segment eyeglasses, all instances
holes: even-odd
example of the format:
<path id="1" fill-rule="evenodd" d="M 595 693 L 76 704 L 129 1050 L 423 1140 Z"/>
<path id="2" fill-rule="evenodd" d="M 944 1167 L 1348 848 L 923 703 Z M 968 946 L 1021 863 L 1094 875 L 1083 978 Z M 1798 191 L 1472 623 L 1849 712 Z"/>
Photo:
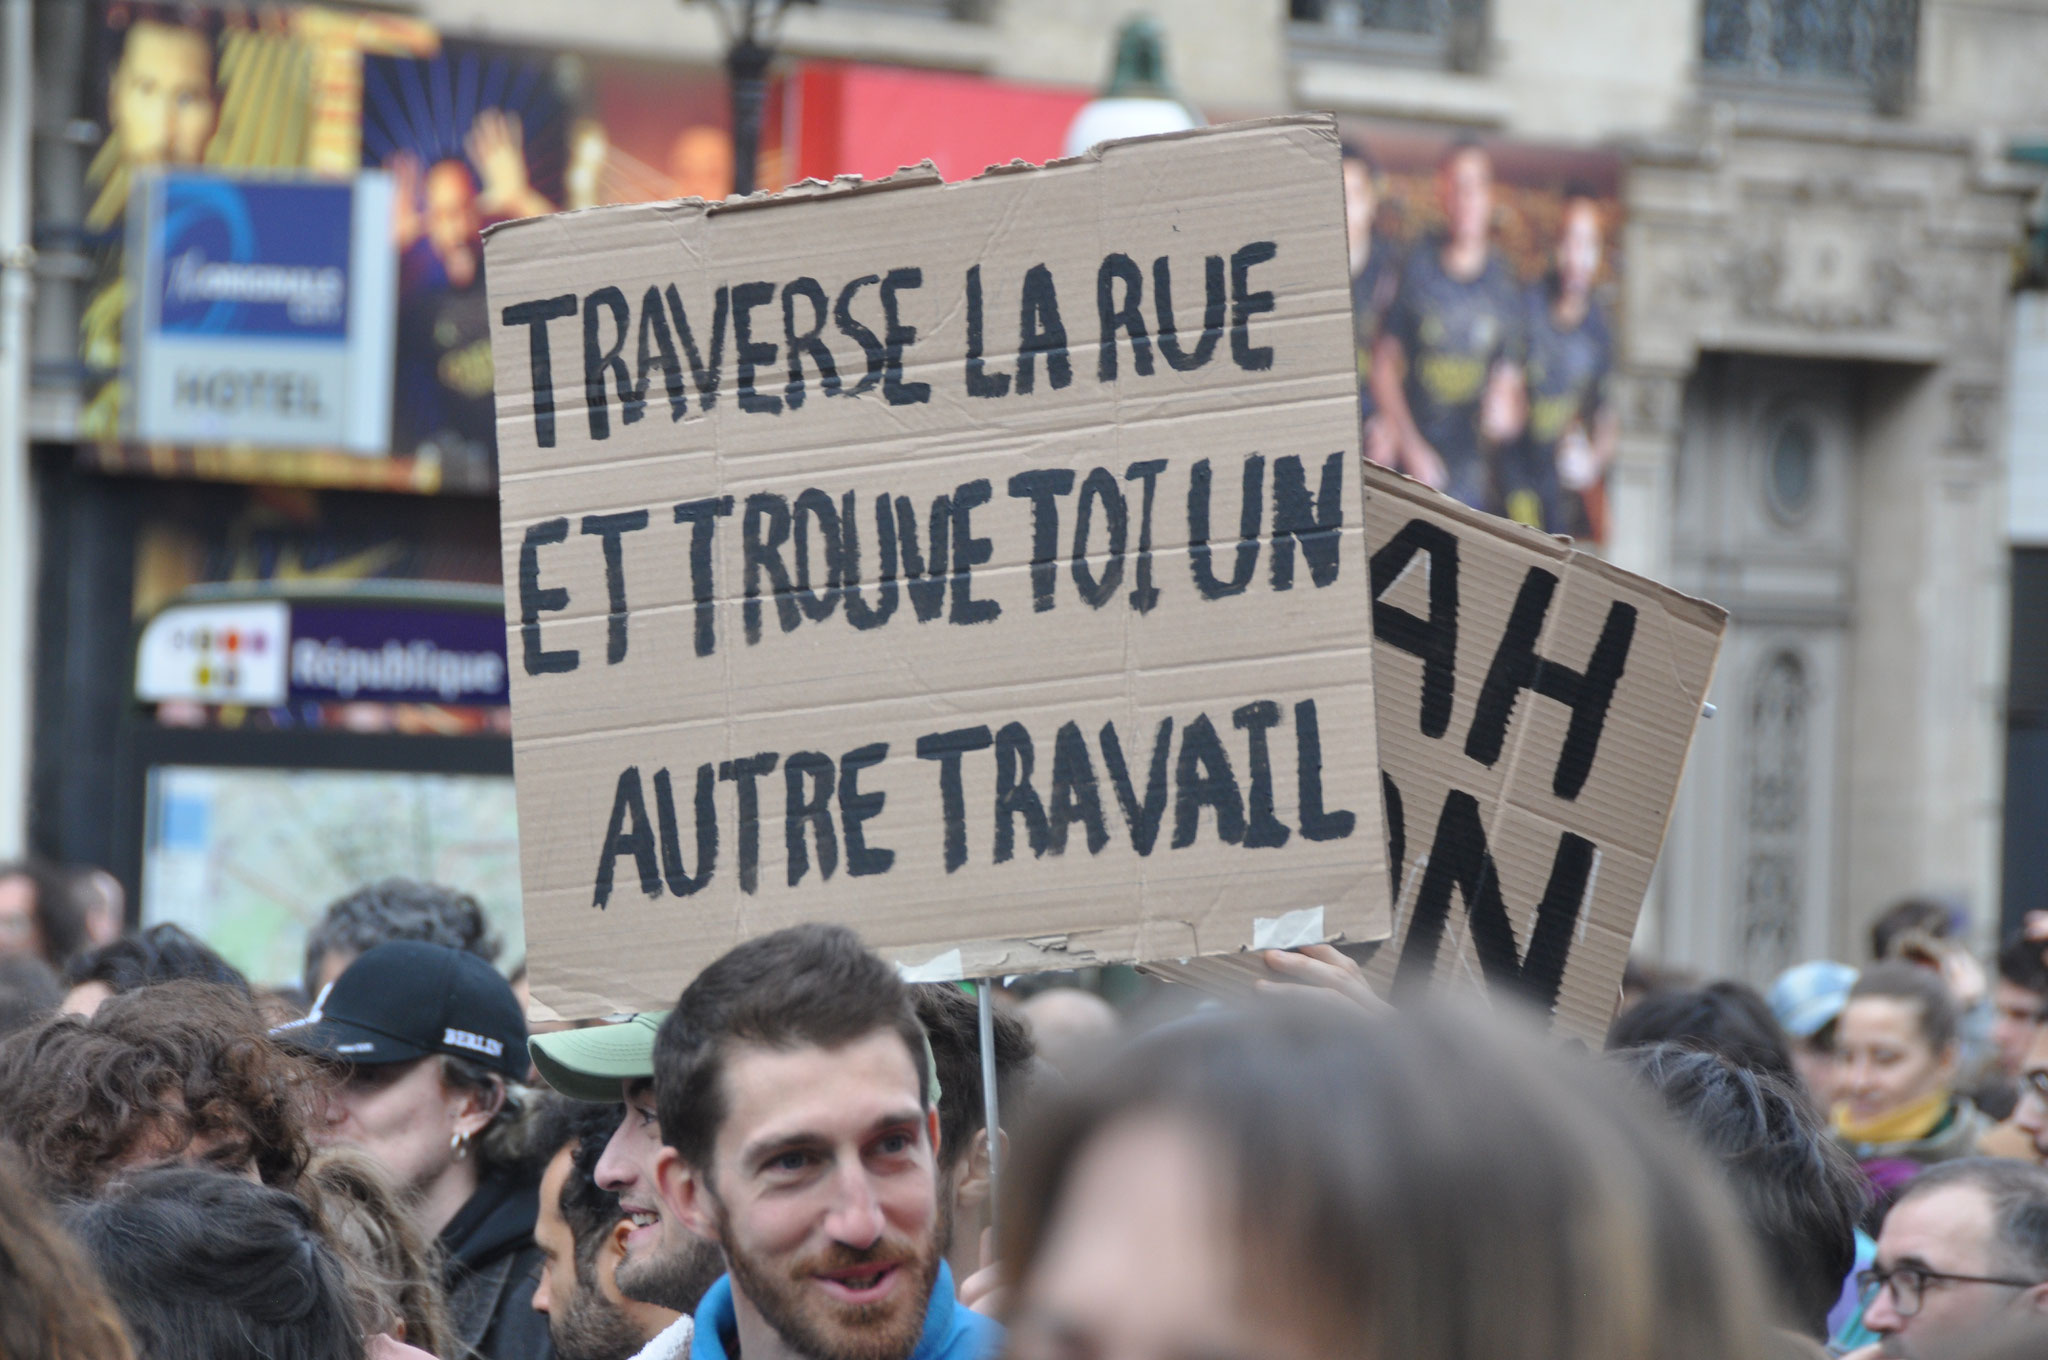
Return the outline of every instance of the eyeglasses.
<path id="1" fill-rule="evenodd" d="M 1924 1294 L 1930 1282 L 1965 1283 L 1981 1283 L 2016 1288 L 2030 1288 L 2044 1282 L 2039 1281 L 1955 1274 L 1935 1271 L 1912 1265 L 1902 1265 L 1888 1269 L 1875 1267 L 1858 1272 L 1857 1283 L 1867 1303 L 1875 1298 L 1878 1289 L 1889 1286 L 1892 1292 L 1894 1309 L 1901 1318 L 1910 1318 L 1920 1311 Z"/>

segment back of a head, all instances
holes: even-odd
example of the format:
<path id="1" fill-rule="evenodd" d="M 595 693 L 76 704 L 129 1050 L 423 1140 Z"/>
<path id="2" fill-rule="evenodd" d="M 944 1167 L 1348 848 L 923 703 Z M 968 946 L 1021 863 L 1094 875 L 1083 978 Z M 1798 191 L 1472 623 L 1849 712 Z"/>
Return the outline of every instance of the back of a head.
<path id="1" fill-rule="evenodd" d="M 0 1161 L 0 1356 L 8 1360 L 130 1360 L 131 1352 L 121 1320 L 93 1267 L 54 1222 L 7 1161 Z"/>
<path id="2" fill-rule="evenodd" d="M 1495 1023 L 1425 1010 L 1359 1018 L 1322 1004 L 1289 1000 L 1174 1023 L 1132 1045 L 1058 1098 L 1024 1134 L 1005 1188 L 1002 1260 L 1028 1299 L 1034 1259 L 1047 1242 L 1069 1173 L 1099 1134 L 1149 1114 L 1186 1118 L 1219 1155 L 1244 1294 L 1275 1325 L 1304 1328 L 1300 1354 L 1366 1354 L 1408 1360 L 1727 1360 L 1764 1353 L 1755 1265 L 1732 1208 L 1700 1160 L 1619 1077 Z"/>
<path id="3" fill-rule="evenodd" d="M 295 1196 L 215 1172 L 169 1168 L 139 1176 L 67 1214 L 72 1233 L 98 1267 L 140 1353 L 149 1360 L 362 1360 L 363 1337 L 341 1264 L 323 1238 L 310 1208 Z"/>
<path id="4" fill-rule="evenodd" d="M 366 885 L 331 903 L 307 938 L 304 980 L 307 997 L 317 996 L 322 962 L 331 951 L 354 957 L 393 940 L 415 940 L 458 948 L 494 963 L 501 947 L 479 902 L 472 895 L 450 887 L 401 878 L 387 878 Z"/>
<path id="5" fill-rule="evenodd" d="M 1716 1055 L 1671 1043 L 1620 1052 L 1618 1059 L 1661 1098 L 1695 1143 L 1721 1166 L 1741 1212 L 1762 1249 L 1784 1324 L 1825 1341 L 1828 1316 L 1855 1261 L 1854 1229 L 1867 1203 L 1868 1188 L 1858 1169 L 1797 1089 L 1777 1079 L 1742 1067 Z"/>
<path id="6" fill-rule="evenodd" d="M 1873 921 L 1870 931 L 1872 961 L 1891 959 L 1899 942 L 1906 937 L 1916 935 L 1945 939 L 1952 933 L 1954 914 L 1946 904 L 1932 898 L 1913 897 L 1900 900 Z"/>
<path id="7" fill-rule="evenodd" d="M 174 923 L 161 923 L 74 957 L 65 969 L 65 982 L 72 988 L 88 982 L 103 982 L 116 996 L 147 985 L 185 979 L 225 986 L 248 996 L 251 991 L 246 977 L 214 950 Z"/>
<path id="8" fill-rule="evenodd" d="M 60 1014 L 0 1042 L 0 1136 L 19 1149 L 29 1173 L 51 1194 L 92 1194 L 146 1143 L 158 1157 L 173 1158 L 203 1137 L 222 1166 L 242 1157 L 265 1183 L 290 1188 L 306 1163 L 305 1103 L 315 1072 L 273 1042 L 247 998 L 213 985 L 183 980 L 152 986 L 109 999 L 91 1018 Z"/>
<path id="9" fill-rule="evenodd" d="M 1717 1054 L 1740 1066 L 1796 1085 L 1798 1079 L 1787 1040 L 1763 996 L 1743 983 L 1723 980 L 1698 988 L 1654 993 L 1615 1019 L 1606 1039 L 1607 1050 L 1614 1051 L 1661 1043 L 1674 1043 Z"/>
<path id="10" fill-rule="evenodd" d="M 341 1263 L 363 1334 L 401 1331 L 408 1344 L 434 1355 L 445 1355 L 455 1336 L 440 1282 L 439 1263 L 427 1234 L 380 1162 L 368 1154 L 346 1147 L 329 1147 L 315 1153 L 299 1189 L 300 1196 L 312 1204 Z"/>
<path id="11" fill-rule="evenodd" d="M 940 1090 L 940 1146 L 937 1157 L 942 1170 L 956 1167 L 968 1151 L 975 1135 L 986 1127 L 986 1110 L 980 1054 L 978 1002 L 951 983 L 916 984 L 909 988 L 920 1020 L 929 1039 Z M 1020 1111 L 1017 1105 L 1035 1054 L 1032 1037 L 1024 1023 L 1000 1007 L 991 1014 L 997 1075 L 999 1116 L 1006 1128 L 1014 1128 Z"/>
<path id="12" fill-rule="evenodd" d="M 0 1038 L 39 1022 L 55 1012 L 64 999 L 64 986 L 57 974 L 41 957 L 21 954 L 0 957 Z"/>
<path id="13" fill-rule="evenodd" d="M 662 1137 L 691 1167 L 707 1168 L 716 1131 L 727 1113 L 720 1079 L 725 1051 L 735 1043 L 784 1050 L 813 1046 L 834 1050 L 881 1030 L 893 1030 L 908 1047 L 922 1097 L 930 1077 L 924 1053 L 925 1038 L 907 989 L 895 969 L 870 953 L 847 927 L 807 923 L 743 942 L 713 962 L 688 985 L 658 1033 L 655 1054 L 655 1079 Z"/>
<path id="14" fill-rule="evenodd" d="M 1997 960 L 1998 976 L 2006 982 L 2048 999 L 2048 941 L 2028 938 L 2025 934 L 2017 934 L 2002 947 Z"/>
<path id="15" fill-rule="evenodd" d="M 1055 1071 L 1070 1075 L 1102 1055 L 1114 1043 L 1122 1023 L 1116 1008 L 1098 994 L 1071 985 L 1045 988 L 1027 998 L 1018 1006 L 1040 1055 Z"/>
<path id="16" fill-rule="evenodd" d="M 2048 1279 L 2048 1167 L 2005 1158 L 1975 1157 L 1945 1162 L 1930 1168 L 1904 1186 L 1890 1211 L 1896 1213 L 1901 1205 L 1946 1190 L 1965 1187 L 1981 1191 L 1992 1204 L 1994 1229 L 1993 1255 L 1994 1273 L 2017 1272 L 2030 1280 Z"/>
<path id="17" fill-rule="evenodd" d="M 1946 984 L 1931 969 L 1896 961 L 1886 961 L 1864 969 L 1850 993 L 1850 1005 L 1862 999 L 1873 998 L 1903 1002 L 1914 1008 L 1920 1033 L 1938 1053 L 1956 1041 L 1959 1022 L 1956 1004 Z"/>

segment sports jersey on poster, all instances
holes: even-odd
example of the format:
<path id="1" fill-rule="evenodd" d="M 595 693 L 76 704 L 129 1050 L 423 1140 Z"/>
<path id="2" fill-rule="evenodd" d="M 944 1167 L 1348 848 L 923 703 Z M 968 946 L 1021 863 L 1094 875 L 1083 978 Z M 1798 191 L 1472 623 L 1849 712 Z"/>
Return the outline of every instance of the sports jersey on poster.
<path id="1" fill-rule="evenodd" d="M 1576 432 L 1575 440 L 1589 438 L 1606 401 L 1606 388 L 1613 352 L 1611 333 L 1597 301 L 1589 300 L 1586 313 L 1575 326 L 1561 327 L 1555 315 L 1550 287 L 1541 281 L 1527 290 L 1525 375 L 1528 412 L 1524 434 L 1502 457 L 1500 471 L 1501 506 L 1509 517 L 1553 533 L 1587 537 L 1591 531 L 1582 497 L 1560 475 L 1560 450 L 1567 435 Z"/>
<path id="2" fill-rule="evenodd" d="M 1481 406 L 1487 379 L 1497 363 L 1519 363 L 1525 345 L 1522 291 L 1502 258 L 1490 252 L 1480 273 L 1468 280 L 1453 279 L 1443 267 L 1441 242 L 1431 241 L 1410 252 L 1401 280 L 1382 327 L 1401 343 L 1408 366 L 1404 390 L 1417 431 L 1445 462 L 1448 494 L 1474 507 L 1493 510 L 1497 503 L 1491 473 L 1483 457 L 1480 435 Z"/>

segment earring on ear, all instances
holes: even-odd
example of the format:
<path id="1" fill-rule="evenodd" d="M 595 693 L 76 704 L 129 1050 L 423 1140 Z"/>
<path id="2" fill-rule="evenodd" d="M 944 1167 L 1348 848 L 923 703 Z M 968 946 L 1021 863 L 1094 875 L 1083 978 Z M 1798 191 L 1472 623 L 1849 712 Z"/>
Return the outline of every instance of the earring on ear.
<path id="1" fill-rule="evenodd" d="M 468 1146 L 470 1135 L 467 1131 L 458 1130 L 452 1133 L 450 1139 L 450 1151 L 455 1160 L 460 1161 L 466 1158 L 469 1150 Z"/>

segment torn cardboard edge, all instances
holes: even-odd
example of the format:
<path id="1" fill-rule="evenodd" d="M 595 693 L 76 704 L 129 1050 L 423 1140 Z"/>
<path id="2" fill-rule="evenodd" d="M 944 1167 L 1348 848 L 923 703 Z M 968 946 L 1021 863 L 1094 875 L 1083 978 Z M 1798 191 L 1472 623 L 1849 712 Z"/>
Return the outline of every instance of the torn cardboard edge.
<path id="1" fill-rule="evenodd" d="M 780 189 L 716 201 L 694 196 L 633 205 L 603 204 L 493 223 L 480 230 L 484 241 L 536 223 L 569 219 L 622 206 L 642 206 L 695 212 L 707 217 L 813 201 L 905 189 L 958 187 L 982 180 L 1102 161 L 1108 153 L 1127 146 L 1175 141 L 1223 132 L 1253 131 L 1279 127 L 1316 128 L 1333 144 L 1341 139 L 1334 116 L 1325 112 L 1282 115 L 1099 142 L 1078 156 L 1054 158 L 1039 165 L 1020 159 L 991 165 L 972 177 L 948 181 L 928 159 L 873 180 L 847 173 L 828 180 L 808 178 Z"/>

